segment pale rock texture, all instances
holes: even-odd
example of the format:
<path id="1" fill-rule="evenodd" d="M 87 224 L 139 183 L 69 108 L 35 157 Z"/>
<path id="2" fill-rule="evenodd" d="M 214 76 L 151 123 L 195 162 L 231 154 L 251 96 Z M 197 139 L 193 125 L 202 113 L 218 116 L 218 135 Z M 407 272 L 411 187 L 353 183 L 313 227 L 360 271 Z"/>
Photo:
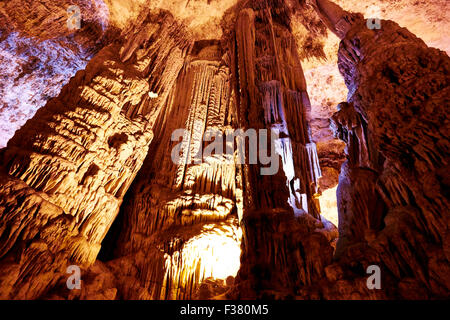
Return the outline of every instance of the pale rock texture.
<path id="1" fill-rule="evenodd" d="M 108 10 L 102 0 L 62 1 L 50 1 L 46 0 L 32 1 L 20 1 L 12 0 L 0 3 L 0 143 L 0 147 L 4 147 L 15 131 L 23 125 L 28 119 L 32 118 L 37 110 L 45 105 L 49 99 L 58 95 L 62 88 L 78 70 L 84 70 L 87 63 L 101 48 L 110 43 L 118 31 L 113 27 L 109 27 L 109 19 Z M 67 22 L 70 16 L 67 11 L 70 6 L 75 4 L 80 8 L 81 22 L 79 30 L 69 30 Z"/>
<path id="2" fill-rule="evenodd" d="M 53 282 L 57 281 L 59 272 L 64 272 L 63 267 L 72 263 L 87 266 L 95 262 L 101 243 L 117 214 L 123 198 L 145 159 L 153 134 L 152 129 L 171 88 L 182 66 L 184 58 L 190 47 L 187 35 L 182 27 L 176 25 L 169 13 L 160 12 L 155 14 L 145 14 L 142 20 L 142 31 L 136 30 L 134 37 L 129 37 L 124 45 L 113 44 L 105 48 L 65 86 L 58 97 L 53 99 L 19 130 L 9 142 L 7 148 L 1 150 L 1 164 L 6 173 L 23 181 L 27 186 L 26 194 L 52 206 L 46 205 L 36 212 L 33 220 L 29 223 L 30 213 L 36 211 L 33 201 L 18 201 L 14 194 L 6 194 L 1 198 L 2 244 L 3 267 L 18 269 L 18 274 L 5 274 L 0 281 L 11 284 L 11 288 L 2 291 L 2 297 L 37 298 Z M 41 232 L 44 227 L 53 230 L 50 238 Z M 148 96 L 148 92 L 156 92 L 160 98 L 153 100 Z M 28 280 L 27 288 L 21 285 L 25 273 Z M 9 255 L 19 257 L 9 260 Z"/>
<path id="3" fill-rule="evenodd" d="M 195 44 L 168 99 L 165 110 L 157 120 L 156 142 L 151 146 L 149 154 L 122 210 L 120 224 L 120 233 L 114 246 L 113 259 L 107 263 L 118 279 L 118 283 L 123 299 L 190 299 L 198 291 L 203 281 L 211 277 L 224 280 L 230 276 L 235 276 L 239 268 L 241 238 L 238 217 L 242 200 L 242 195 L 237 182 L 239 175 L 233 152 L 229 155 L 214 152 L 208 157 L 205 152 L 207 145 L 204 138 L 206 132 L 225 134 L 226 130 L 233 130 L 235 109 L 227 55 L 222 52 L 217 41 L 208 41 Z M 178 130 L 179 134 L 172 136 Z"/>
<path id="4" fill-rule="evenodd" d="M 2 115 L 18 112 L 10 127 L 21 127 L 0 154 L 0 299 L 388 299 L 449 298 L 449 136 L 447 109 L 449 102 L 449 59 L 445 52 L 434 49 L 395 22 L 383 19 L 381 30 L 369 30 L 363 15 L 345 10 L 327 0 L 303 1 L 280 0 L 222 1 L 136 1 L 114 0 L 78 1 L 83 17 L 82 29 L 70 33 L 66 27 L 66 7 L 71 1 L 37 1 L 0 3 L 2 70 L 6 70 L 1 89 Z M 275 141 L 223 139 L 237 130 L 268 130 Z M 372 290 L 367 287 L 367 267 L 377 264 L 382 272 L 382 289 Z M 81 267 L 81 289 L 69 290 L 66 283 L 69 264 Z M 252 150 L 272 158 L 272 164 L 248 163 Z M 340 75 L 329 65 L 316 66 L 317 59 L 336 56 Z M 428 42 L 443 43 L 432 23 Z M 406 1 L 382 1 L 384 9 L 396 8 Z M 323 43 L 327 27 L 336 34 Z M 248 162 L 241 163 L 238 150 L 242 147 Z M 339 211 L 339 224 L 331 213 L 334 205 Z M 271 165 L 278 169 L 271 175 L 262 174 Z M 357 9 L 365 4 L 341 0 Z M 440 0 L 429 7 L 445 7 Z M 321 208 L 320 194 L 328 203 Z M 337 188 L 337 201 L 331 197 Z"/>

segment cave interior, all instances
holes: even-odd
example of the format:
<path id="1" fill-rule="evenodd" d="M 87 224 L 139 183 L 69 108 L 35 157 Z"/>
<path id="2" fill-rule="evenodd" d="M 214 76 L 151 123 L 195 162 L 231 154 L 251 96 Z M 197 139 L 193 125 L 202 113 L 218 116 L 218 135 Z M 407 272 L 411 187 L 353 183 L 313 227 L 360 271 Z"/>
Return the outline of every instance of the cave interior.
<path id="1" fill-rule="evenodd" d="M 385 300 L 448 299 L 450 295 L 450 142 L 449 138 L 450 52 L 448 1 L 378 0 L 176 0 L 172 1 L 126 0 L 12 0 L 0 3 L 0 299 L 101 300 L 215 300 L 263 299 Z M 72 271 L 82 275 L 73 283 Z"/>

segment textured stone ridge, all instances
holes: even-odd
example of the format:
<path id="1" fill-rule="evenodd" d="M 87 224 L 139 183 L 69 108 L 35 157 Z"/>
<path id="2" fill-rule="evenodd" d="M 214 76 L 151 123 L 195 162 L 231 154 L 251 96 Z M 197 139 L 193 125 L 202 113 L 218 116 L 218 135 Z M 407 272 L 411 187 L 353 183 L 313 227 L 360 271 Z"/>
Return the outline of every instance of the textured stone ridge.
<path id="1" fill-rule="evenodd" d="M 424 42 L 392 21 L 381 20 L 381 29 L 369 30 L 366 21 L 360 17 L 350 23 L 347 32 L 342 34 L 339 52 L 339 68 L 350 91 L 348 103 L 343 103 L 333 119 L 336 132 L 347 144 L 348 160 L 342 169 L 338 191 L 340 237 L 337 248 L 337 255 L 342 265 L 356 263 L 364 267 L 371 264 L 381 265 L 383 271 L 386 296 L 404 298 L 447 297 L 450 287 L 448 251 L 449 204 L 447 191 L 449 186 L 449 120 L 446 108 L 449 104 L 450 82 L 450 59 L 443 51 L 426 47 Z"/>
<path id="2" fill-rule="evenodd" d="M 161 107 L 181 68 L 190 44 L 182 28 L 176 25 L 168 12 L 144 15 L 143 30 L 134 34 L 141 41 L 139 49 L 132 46 L 137 40 L 131 39 L 123 45 L 113 44 L 104 49 L 90 62 L 85 70 L 79 72 L 62 91 L 58 97 L 53 99 L 20 129 L 1 152 L 1 164 L 6 173 L 25 182 L 28 188 L 24 194 L 43 203 L 38 211 L 33 201 L 19 201 L 5 191 L 1 199 L 2 239 L 2 267 L 15 268 L 19 273 L 3 274 L 2 283 L 11 283 L 10 290 L 2 290 L 2 297 L 36 298 L 44 291 L 49 282 L 58 280 L 54 273 L 70 262 L 85 266 L 94 262 L 100 249 L 100 245 L 117 214 L 123 198 L 146 157 L 149 145 L 153 137 L 152 129 Z M 49 227 L 54 231 L 46 238 L 42 229 Z M 8 254 L 17 257 L 17 249 L 20 253 L 18 261 L 9 261 Z M 148 92 L 155 92 L 159 98 L 151 100 Z M 25 280 L 24 273 L 29 281 L 25 287 L 19 283 Z M 30 214 L 36 211 L 35 218 L 30 220 Z M 14 191 L 19 188 L 13 186 L 15 180 L 10 181 Z M 43 274 L 47 274 L 47 280 L 42 280 Z"/>
<path id="3" fill-rule="evenodd" d="M 243 237 L 241 265 L 234 297 L 245 298 L 285 298 L 289 296 L 309 296 L 310 285 L 324 276 L 324 267 L 331 262 L 333 249 L 331 243 L 336 234 L 332 228 L 326 229 L 319 216 L 319 209 L 315 198 L 320 170 L 315 146 L 311 141 L 308 124 L 310 106 L 306 85 L 295 42 L 289 26 L 289 8 L 282 1 L 273 1 L 263 4 L 253 0 L 238 13 L 235 29 L 230 48 L 236 48 L 233 55 L 237 92 L 239 126 L 243 128 L 269 128 L 280 135 L 279 146 L 276 151 L 280 159 L 280 169 L 275 176 L 261 176 L 260 165 L 243 165 L 244 206 L 242 223 Z"/>
<path id="4" fill-rule="evenodd" d="M 237 167 L 234 157 L 228 158 L 219 154 L 197 160 L 199 150 L 205 147 L 204 134 L 210 130 L 223 133 L 233 128 L 233 116 L 235 108 L 231 85 L 230 70 L 227 64 L 227 58 L 214 40 L 195 44 L 191 54 L 187 58 L 183 69 L 157 122 L 156 141 L 152 146 L 142 169 L 131 190 L 130 195 L 123 208 L 120 232 L 112 260 L 106 264 L 114 271 L 123 299 L 190 299 L 199 290 L 201 283 L 208 278 L 223 279 L 235 275 L 239 267 L 240 247 L 239 223 L 237 218 L 238 206 L 242 200 L 236 200 L 239 191 L 236 185 Z M 179 153 L 179 162 L 173 162 L 173 150 L 177 145 L 181 146 Z M 173 139 L 172 133 L 182 129 L 180 136 Z"/>

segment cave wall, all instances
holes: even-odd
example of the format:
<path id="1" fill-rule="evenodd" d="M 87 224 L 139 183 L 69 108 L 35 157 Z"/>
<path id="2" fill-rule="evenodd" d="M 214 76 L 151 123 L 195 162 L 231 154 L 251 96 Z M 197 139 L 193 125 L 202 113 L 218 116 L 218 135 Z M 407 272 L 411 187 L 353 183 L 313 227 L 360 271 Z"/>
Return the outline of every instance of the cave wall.
<path id="1" fill-rule="evenodd" d="M 169 91 L 176 79 L 190 46 L 186 32 L 174 22 L 170 14 L 161 11 L 157 13 L 143 13 L 141 24 L 142 30 L 138 30 L 122 44 L 113 44 L 103 49 L 91 60 L 86 69 L 77 73 L 63 89 L 58 97 L 54 98 L 20 129 L 1 152 L 2 173 L 7 182 L 2 187 L 1 208 L 2 252 L 2 297 L 36 298 L 58 280 L 58 275 L 69 264 L 89 265 L 93 263 L 101 247 L 101 243 L 117 214 L 123 198 L 145 159 L 153 135 L 152 128 Z M 151 99 L 148 93 L 156 93 L 159 98 Z"/>
<path id="2" fill-rule="evenodd" d="M 120 30 L 110 23 L 108 9 L 102 0 L 56 1 L 43 0 L 35 1 L 20 1 L 12 0 L 0 3 L 0 128 L 0 147 L 5 147 L 7 142 L 26 121 L 32 118 L 37 110 L 45 105 L 50 98 L 56 97 L 77 71 L 85 69 L 88 62 L 103 48 L 112 42 L 120 34 Z M 67 21 L 69 16 L 68 8 L 73 5 L 77 5 L 80 11 L 80 29 L 69 29 Z"/>

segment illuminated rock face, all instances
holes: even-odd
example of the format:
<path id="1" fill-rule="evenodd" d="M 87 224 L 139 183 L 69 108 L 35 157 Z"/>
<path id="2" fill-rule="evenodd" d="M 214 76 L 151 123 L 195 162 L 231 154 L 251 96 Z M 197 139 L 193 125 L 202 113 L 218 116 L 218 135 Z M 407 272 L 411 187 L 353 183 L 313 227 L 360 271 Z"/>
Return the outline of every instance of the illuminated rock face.
<path id="1" fill-rule="evenodd" d="M 27 250 L 22 261 L 4 264 L 8 269 L 23 273 L 30 260 L 35 267 L 28 271 L 33 280 L 23 284 L 19 275 L 4 275 L 4 282 L 10 286 L 4 297 L 38 297 L 49 289 L 48 297 L 60 296 L 63 279 L 59 275 L 67 264 L 80 264 L 89 277 L 106 281 L 111 291 L 99 293 L 88 285 L 79 297 L 120 297 L 130 299 L 183 299 L 206 296 L 203 287 L 211 281 L 229 280 L 239 271 L 242 233 L 239 222 L 244 218 L 244 248 L 254 247 L 262 227 L 250 227 L 249 221 L 256 213 L 257 225 L 268 216 L 278 229 L 292 223 L 293 233 L 299 231 L 303 246 L 314 248 L 327 247 L 323 259 L 330 260 L 332 249 L 327 238 L 319 232 L 303 237 L 303 233 L 322 228 L 317 203 L 313 198 L 320 173 L 316 150 L 310 139 L 307 122 L 309 102 L 294 40 L 285 22 L 270 23 L 270 29 L 266 29 L 259 23 L 249 28 L 271 47 L 272 54 L 267 61 L 261 46 L 254 46 L 239 53 L 222 46 L 224 42 L 236 42 L 239 49 L 250 39 L 233 36 L 222 41 L 198 41 L 191 51 L 187 35 L 164 11 L 139 16 L 122 44 L 113 44 L 102 50 L 69 84 L 17 133 L 2 152 L 2 162 L 7 174 L 27 183 L 27 193 L 45 204 L 31 224 L 26 222 L 26 212 L 5 189 L 5 202 L 4 255 L 12 254 L 16 245 L 29 239 L 7 228 L 9 224 L 22 224 L 26 234 L 35 235 L 42 227 L 57 228 L 52 221 L 61 217 L 63 227 L 39 241 L 47 244 Z M 191 163 L 199 149 L 204 146 L 203 136 L 210 128 L 224 132 L 240 128 L 272 129 L 283 137 L 277 141 L 278 163 L 282 165 L 273 176 L 261 177 L 259 165 L 239 165 L 233 155 L 213 155 L 199 163 Z M 144 161 L 143 166 L 122 208 L 120 233 L 117 239 L 107 239 L 117 247 L 104 264 L 94 263 L 102 241 L 116 216 L 125 194 Z M 323 275 L 323 267 L 327 262 L 320 261 L 310 268 L 300 257 L 293 264 L 303 263 L 299 282 L 311 283 L 313 277 Z M 250 265 L 262 263 L 266 269 L 278 264 L 280 255 L 268 255 L 267 261 L 259 261 L 246 249 L 240 284 Z M 181 146 L 181 158 L 177 163 L 172 160 L 172 150 L 181 141 L 172 141 L 172 133 L 178 129 L 185 129 Z M 234 81 L 249 74 L 242 60 L 248 60 L 260 69 L 254 83 Z M 292 246 L 298 250 L 297 237 L 276 244 L 282 254 Z M 234 89 L 248 89 L 253 89 L 251 100 L 235 94 Z M 259 8 L 255 12 L 266 19 L 272 18 Z M 243 27 L 239 17 L 236 33 L 239 37 Z M 319 238 L 319 246 L 312 245 L 312 237 Z M 247 72 L 235 74 L 236 65 Z M 266 230 L 270 240 L 277 232 Z M 55 263 L 41 266 L 56 256 Z M 51 250 L 47 250 L 49 239 L 53 240 Z M 99 276 L 100 269 L 111 278 Z M 252 8 L 241 11 L 252 15 Z M 37 205 L 29 201 L 30 210 Z M 266 251 L 273 250 L 269 241 Z M 270 37 L 276 29 L 276 40 Z M 262 102 L 264 107 L 258 108 L 257 101 Z M 36 288 L 25 291 L 30 284 Z"/>

